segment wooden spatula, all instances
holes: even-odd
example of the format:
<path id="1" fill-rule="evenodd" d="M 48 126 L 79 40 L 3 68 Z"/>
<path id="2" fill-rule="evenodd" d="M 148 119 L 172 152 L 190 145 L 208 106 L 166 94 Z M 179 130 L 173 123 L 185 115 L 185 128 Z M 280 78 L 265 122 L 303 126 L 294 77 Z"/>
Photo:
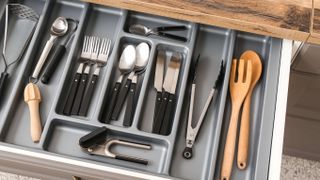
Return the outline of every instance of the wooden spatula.
<path id="1" fill-rule="evenodd" d="M 241 59 L 239 62 L 238 70 L 238 74 L 236 76 L 237 70 L 236 71 L 237 64 L 237 60 L 233 60 L 229 83 L 229 87 L 231 98 L 232 105 L 232 109 L 230 121 L 224 151 L 221 174 L 221 180 L 229 180 L 231 175 L 232 167 L 233 164 L 235 147 L 237 134 L 238 118 L 239 112 L 243 102 L 249 90 L 251 82 L 252 69 L 252 65 L 250 60 L 247 61 L 245 66 L 245 61 Z"/>
<path id="2" fill-rule="evenodd" d="M 251 98 L 253 90 L 255 86 L 260 78 L 262 71 L 262 65 L 261 60 L 259 56 L 256 52 L 249 50 L 250 51 L 246 51 L 241 55 L 240 59 L 242 59 L 246 61 L 251 59 L 252 67 L 252 77 L 249 91 L 245 99 L 243 106 L 241 119 L 240 130 L 238 146 L 238 151 L 237 162 L 238 168 L 243 170 L 247 167 L 248 151 L 249 143 L 250 121 L 250 114 Z"/>
<path id="3" fill-rule="evenodd" d="M 30 123 L 31 137 L 33 141 L 33 142 L 38 143 L 40 139 L 42 131 L 41 121 L 40 116 L 39 109 L 39 105 L 41 101 L 41 95 L 39 89 L 37 85 L 33 83 L 29 83 L 25 88 L 24 93 L 24 100 L 28 105 L 30 113 Z"/>

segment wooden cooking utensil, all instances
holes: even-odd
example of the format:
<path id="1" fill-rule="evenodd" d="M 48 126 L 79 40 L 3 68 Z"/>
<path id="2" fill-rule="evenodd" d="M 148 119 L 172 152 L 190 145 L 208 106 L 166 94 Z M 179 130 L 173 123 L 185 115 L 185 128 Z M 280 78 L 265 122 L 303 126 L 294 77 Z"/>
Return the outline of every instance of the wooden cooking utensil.
<path id="1" fill-rule="evenodd" d="M 251 82 L 252 66 L 250 59 L 246 63 L 247 66 L 245 68 L 245 61 L 241 59 L 239 62 L 238 71 L 236 70 L 237 64 L 237 60 L 234 59 L 232 63 L 232 67 L 230 75 L 229 86 L 231 98 L 232 108 L 231 116 L 224 151 L 221 174 L 221 180 L 229 180 L 231 175 L 232 167 L 233 164 L 235 147 L 237 134 L 238 118 L 239 112 L 243 102 L 249 90 Z M 236 74 L 238 72 L 238 77 L 236 80 Z"/>
<path id="2" fill-rule="evenodd" d="M 41 101 L 41 95 L 39 89 L 37 85 L 33 83 L 29 83 L 25 88 L 24 93 L 24 100 L 28 105 L 30 113 L 30 123 L 31 137 L 34 143 L 35 141 L 35 143 L 39 142 L 41 136 L 42 130 L 40 115 L 39 110 L 39 104 Z"/>
<path id="3" fill-rule="evenodd" d="M 256 52 L 249 50 L 250 51 L 246 51 L 241 55 L 240 59 L 242 59 L 246 61 L 251 59 L 252 69 L 252 76 L 250 88 L 243 105 L 240 128 L 239 140 L 238 145 L 238 149 L 237 164 L 239 169 L 245 169 L 247 165 L 248 154 L 249 144 L 250 121 L 250 114 L 251 98 L 253 90 L 255 86 L 260 78 L 262 71 L 262 65 L 261 60 L 259 56 Z"/>

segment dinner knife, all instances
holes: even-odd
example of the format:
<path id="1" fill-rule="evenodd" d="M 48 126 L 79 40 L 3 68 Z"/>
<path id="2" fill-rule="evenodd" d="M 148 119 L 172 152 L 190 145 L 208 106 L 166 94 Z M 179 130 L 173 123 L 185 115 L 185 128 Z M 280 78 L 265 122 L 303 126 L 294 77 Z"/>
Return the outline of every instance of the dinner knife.
<path id="1" fill-rule="evenodd" d="M 176 83 L 172 82 L 174 81 L 177 67 L 179 67 L 180 66 L 178 60 L 177 62 L 176 54 L 174 54 L 171 59 L 167 70 L 163 85 L 164 93 L 162 97 L 162 100 L 160 104 L 159 109 L 157 114 L 156 119 L 153 126 L 153 133 L 160 134 L 160 132 L 165 115 L 169 98 L 171 99 L 171 102 L 169 103 L 170 107 L 170 109 L 173 103 L 172 100 L 174 100 L 174 95 L 172 96 L 170 96 L 170 92 L 172 92 L 172 85 Z"/>
<path id="2" fill-rule="evenodd" d="M 173 54 L 172 59 L 175 65 L 175 71 L 172 83 L 171 84 L 170 91 L 167 93 L 169 94 L 167 103 L 166 108 L 164 114 L 164 118 L 163 118 L 161 127 L 160 132 L 161 135 L 168 135 L 170 134 L 173 122 L 173 114 L 175 107 L 175 100 L 176 89 L 179 77 L 181 62 L 182 57 L 181 54 L 176 52 L 176 53 Z"/>
<path id="3" fill-rule="evenodd" d="M 155 123 L 155 120 L 157 116 L 160 105 L 162 101 L 162 89 L 164 74 L 164 67 L 166 55 L 164 50 L 162 50 L 158 51 L 158 52 L 156 64 L 155 74 L 154 81 L 154 88 L 155 88 L 157 92 L 155 104 L 153 120 Z"/>

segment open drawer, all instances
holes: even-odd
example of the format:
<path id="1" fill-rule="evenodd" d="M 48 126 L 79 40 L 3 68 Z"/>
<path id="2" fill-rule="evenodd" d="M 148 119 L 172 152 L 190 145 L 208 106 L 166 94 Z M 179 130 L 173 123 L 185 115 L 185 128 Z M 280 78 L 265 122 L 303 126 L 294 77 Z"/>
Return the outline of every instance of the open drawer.
<path id="1" fill-rule="evenodd" d="M 234 162 L 231 179 L 267 179 L 274 180 L 279 178 L 282 150 L 282 145 L 292 45 L 291 41 L 209 26 L 118 9 L 88 4 L 80 1 L 54 0 L 25 0 L 21 2 L 36 10 L 41 16 L 33 37 L 25 55 L 13 73 L 6 88 L 0 111 L 0 167 L 5 170 L 45 179 L 70 179 L 73 175 L 85 179 L 220 179 L 221 163 L 231 109 L 231 104 L 228 89 L 232 58 L 238 58 L 245 50 L 254 50 L 260 55 L 263 65 L 262 76 L 254 92 L 252 101 L 250 139 L 248 167 L 244 170 L 239 170 Z M 49 85 L 37 83 L 42 92 L 41 113 L 43 132 L 39 143 L 33 143 L 30 137 L 29 111 L 23 99 L 23 90 L 40 54 L 45 42 L 48 38 L 51 24 L 59 16 L 77 19 L 79 23 L 78 29 L 71 44 L 57 69 L 55 75 Z M 118 121 L 103 122 L 105 110 L 109 102 L 110 92 L 120 73 L 118 68 L 120 53 L 126 44 L 137 44 L 144 41 L 150 46 L 150 57 L 143 76 L 139 80 L 140 89 L 131 127 L 122 127 L 123 112 L 121 112 Z M 78 59 L 83 41 L 85 35 L 108 37 L 112 41 L 111 54 L 106 66 L 102 69 L 86 116 L 68 116 L 63 113 L 62 107 L 73 76 L 79 65 Z M 156 92 L 153 86 L 157 52 L 164 49 L 171 51 L 179 51 L 182 55 L 181 67 L 176 92 L 177 96 L 172 125 L 172 129 L 168 135 L 151 134 L 154 103 Z M 113 150 L 147 158 L 149 162 L 148 166 L 134 164 L 134 163 L 90 155 L 84 152 L 78 144 L 79 138 L 102 126 L 107 126 L 111 137 L 118 137 L 143 143 L 149 143 L 153 148 L 149 151 L 139 151 L 116 148 Z M 221 61 L 225 64 L 226 72 L 216 100 L 211 104 L 196 141 L 193 158 L 189 160 L 183 159 L 182 154 L 185 144 L 185 139 L 191 81 L 189 77 L 194 64 L 195 56 L 202 55 L 198 64 L 196 97 L 194 115 L 199 115 L 208 93 L 218 75 Z M 146 37 L 129 33 L 129 26 L 137 23 L 152 27 L 168 25 L 185 25 L 187 30 L 176 34 L 187 38 L 186 43 L 154 36 Z M 4 20 L 4 4 L 0 6 L 1 24 Z M 14 41 L 16 36 L 9 36 L 8 41 Z M 19 23 L 9 28 L 18 28 Z M 1 43 L 4 36 L 0 35 Z"/>

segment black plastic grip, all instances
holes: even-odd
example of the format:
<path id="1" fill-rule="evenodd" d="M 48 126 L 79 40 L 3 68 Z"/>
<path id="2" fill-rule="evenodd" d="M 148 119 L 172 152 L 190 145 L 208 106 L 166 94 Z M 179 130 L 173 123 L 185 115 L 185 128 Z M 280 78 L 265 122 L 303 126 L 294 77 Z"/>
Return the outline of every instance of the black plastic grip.
<path id="1" fill-rule="evenodd" d="M 66 102 L 64 107 L 63 112 L 66 115 L 70 115 L 73 103 L 75 98 L 79 83 L 81 76 L 81 74 L 80 73 L 76 73 L 72 82 L 71 88 L 70 88 Z"/>
<path id="2" fill-rule="evenodd" d="M 49 61 L 47 66 L 46 67 L 44 71 L 44 73 L 41 79 L 41 82 L 45 84 L 48 84 L 50 80 L 53 75 L 59 64 L 59 63 L 63 57 L 63 56 L 66 51 L 66 47 L 63 45 L 59 45 L 55 50 L 53 53 L 52 57 Z"/>
<path id="3" fill-rule="evenodd" d="M 166 26 L 158 27 L 157 26 L 156 31 L 182 31 L 187 30 L 187 27 L 182 25 L 183 26 Z"/>
<path id="4" fill-rule="evenodd" d="M 131 79 L 127 79 L 127 80 L 123 88 L 122 88 L 118 97 L 119 97 L 117 101 L 111 116 L 111 120 L 117 120 L 121 111 L 122 107 L 124 103 L 130 88 L 130 85 L 132 81 Z"/>
<path id="5" fill-rule="evenodd" d="M 180 36 L 175 35 L 161 32 L 157 32 L 158 35 L 164 37 L 180 41 L 186 42 L 187 40 L 187 38 Z"/>
<path id="6" fill-rule="evenodd" d="M 88 134 L 87 134 L 79 139 L 79 145 L 83 148 L 87 148 L 104 143 L 106 141 L 107 135 L 107 128 L 103 126 L 93 131 Z"/>
<path id="7" fill-rule="evenodd" d="M 168 104 L 168 99 L 170 94 L 167 92 L 165 92 L 163 96 L 162 101 L 160 105 L 159 110 L 154 122 L 153 127 L 152 133 L 160 134 L 161 127 L 163 122 L 164 116 L 166 110 L 167 102 Z"/>
<path id="8" fill-rule="evenodd" d="M 140 164 L 144 165 L 148 165 L 148 161 L 143 159 L 131 157 L 129 156 L 120 155 L 116 155 L 115 158 L 115 159 L 127 161 Z"/>
<path id="9" fill-rule="evenodd" d="M 128 127 L 130 127 L 132 124 L 135 108 L 135 104 L 134 102 L 135 98 L 136 84 L 137 83 L 132 83 L 130 86 L 130 90 L 128 94 L 127 100 L 127 104 L 124 118 L 123 125 L 123 126 Z"/>
<path id="10" fill-rule="evenodd" d="M 161 127 L 160 134 L 163 135 L 169 135 L 171 131 L 172 127 L 173 117 L 172 117 L 174 109 L 175 109 L 175 95 L 171 94 L 170 93 L 168 101 L 164 115 L 163 121 Z"/>
<path id="11" fill-rule="evenodd" d="M 155 121 L 155 120 L 158 115 L 159 110 L 162 100 L 162 92 L 157 92 L 155 104 L 154 110 L 153 121 Z"/>
<path id="12" fill-rule="evenodd" d="M 87 82 L 88 74 L 83 73 L 81 76 L 81 80 L 80 80 L 78 89 L 76 95 L 72 108 L 71 113 L 71 115 L 78 115 L 79 110 L 82 102 L 83 97 Z"/>
<path id="13" fill-rule="evenodd" d="M 0 82 L 0 95 L 3 95 L 5 86 L 5 82 L 9 74 L 5 72 L 3 72 L 1 73 Z"/>
<path id="14" fill-rule="evenodd" d="M 79 113 L 80 116 L 86 116 L 87 114 L 88 109 L 90 105 L 91 100 L 92 98 L 96 83 L 98 79 L 98 76 L 97 75 L 93 75 L 90 82 L 89 82 L 87 90 L 86 90 L 84 95 L 83 98 L 80 108 Z"/>
<path id="15" fill-rule="evenodd" d="M 106 104 L 107 108 L 107 114 L 104 120 L 105 123 L 109 123 L 111 119 L 110 120 L 115 104 L 116 103 L 119 92 L 120 91 L 121 83 L 117 82 L 114 87 L 112 93 L 110 102 L 107 106 Z"/>

